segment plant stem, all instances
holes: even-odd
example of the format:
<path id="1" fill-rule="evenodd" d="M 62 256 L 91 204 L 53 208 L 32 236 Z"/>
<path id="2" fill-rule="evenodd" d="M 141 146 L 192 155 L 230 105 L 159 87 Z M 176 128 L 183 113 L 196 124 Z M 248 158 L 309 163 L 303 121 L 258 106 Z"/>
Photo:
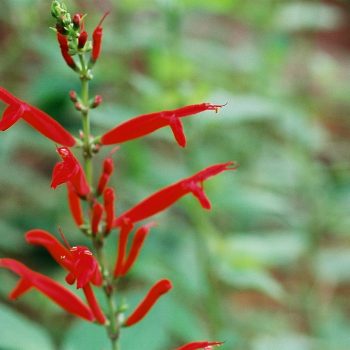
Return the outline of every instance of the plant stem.
<path id="1" fill-rule="evenodd" d="M 108 321 L 105 326 L 109 338 L 110 338 L 112 350 L 120 350 L 118 341 L 119 337 L 119 331 L 120 327 L 117 321 L 117 308 L 114 301 L 114 297 L 115 287 L 114 287 L 110 272 L 106 264 L 103 247 L 103 238 L 93 236 L 92 241 L 96 252 L 96 256 L 100 267 L 103 278 L 103 288 L 107 300 L 108 312 Z M 89 81 L 91 78 L 91 74 L 87 65 L 83 54 L 79 54 L 79 58 L 81 66 L 80 76 L 81 84 L 81 109 L 83 133 L 83 146 L 84 166 L 87 182 L 92 190 L 93 184 L 93 176 L 92 159 L 93 155 L 92 148 L 92 143 L 90 139 L 90 126 L 89 111 L 90 107 L 89 96 Z M 95 198 L 91 190 L 92 195 L 88 200 L 91 207 L 94 202 Z"/>
<path id="2" fill-rule="evenodd" d="M 83 143 L 85 166 L 85 171 L 88 182 L 91 188 L 93 182 L 92 171 L 92 156 L 90 140 L 90 130 L 89 107 L 89 82 L 88 69 L 86 65 L 85 60 L 83 55 L 79 55 L 80 62 L 82 67 L 81 76 L 81 99 L 83 104 L 82 113 L 83 138 Z"/>

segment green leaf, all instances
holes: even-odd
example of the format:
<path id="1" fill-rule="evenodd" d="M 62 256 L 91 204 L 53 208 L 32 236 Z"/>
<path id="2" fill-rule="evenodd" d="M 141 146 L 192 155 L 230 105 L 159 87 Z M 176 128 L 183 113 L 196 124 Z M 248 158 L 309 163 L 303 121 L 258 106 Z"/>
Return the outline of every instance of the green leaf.
<path id="1" fill-rule="evenodd" d="M 265 271 L 252 268 L 231 269 L 228 265 L 222 264 L 216 267 L 217 269 L 217 277 L 221 279 L 224 283 L 234 288 L 242 290 L 255 290 L 264 293 L 269 296 L 277 300 L 281 300 L 284 296 L 284 292 L 282 286 Z"/>

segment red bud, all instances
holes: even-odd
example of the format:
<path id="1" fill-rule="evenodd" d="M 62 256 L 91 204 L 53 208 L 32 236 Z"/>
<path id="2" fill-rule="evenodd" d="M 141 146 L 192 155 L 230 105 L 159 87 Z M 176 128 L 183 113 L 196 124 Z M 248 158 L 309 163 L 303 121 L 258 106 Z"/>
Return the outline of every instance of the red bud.
<path id="1" fill-rule="evenodd" d="M 87 41 L 88 37 L 88 33 L 86 31 L 82 31 L 79 36 L 78 41 L 78 48 L 83 49 Z"/>

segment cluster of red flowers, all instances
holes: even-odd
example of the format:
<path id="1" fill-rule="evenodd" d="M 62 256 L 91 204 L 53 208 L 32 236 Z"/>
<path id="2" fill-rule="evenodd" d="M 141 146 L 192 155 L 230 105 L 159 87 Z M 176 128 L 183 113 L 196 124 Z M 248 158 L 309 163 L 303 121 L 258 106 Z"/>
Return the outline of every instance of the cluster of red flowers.
<path id="1" fill-rule="evenodd" d="M 102 243 L 114 229 L 119 230 L 119 240 L 112 278 L 113 282 L 124 276 L 130 271 L 138 256 L 148 233 L 155 223 L 149 222 L 137 228 L 128 251 L 127 248 L 130 235 L 137 223 L 149 218 L 173 205 L 176 201 L 187 194 L 193 194 L 204 209 L 210 209 L 211 204 L 204 191 L 203 183 L 209 178 L 227 170 L 235 170 L 233 161 L 210 166 L 189 177 L 168 186 L 153 194 L 123 213 L 116 216 L 114 204 L 116 196 L 113 188 L 107 186 L 113 171 L 113 160 L 109 157 L 104 160 L 100 177 L 95 188 L 87 179 L 84 169 L 71 150 L 74 146 L 78 148 L 82 146 L 81 140 L 73 136 L 61 125 L 46 113 L 14 96 L 0 86 L 0 98 L 7 106 L 0 122 L 0 130 L 5 131 L 21 119 L 52 141 L 62 146 L 56 148 L 61 160 L 53 169 L 51 187 L 55 188 L 63 184 L 67 187 L 68 201 L 72 216 L 77 226 L 88 234 L 92 238 Z M 46 276 L 32 270 L 18 261 L 7 258 L 0 259 L 0 267 L 6 268 L 18 275 L 20 279 L 10 295 L 10 299 L 16 299 L 33 288 L 38 290 L 68 312 L 83 319 L 103 325 L 111 321 L 104 313 L 95 296 L 93 287 L 105 287 L 103 272 L 99 261 L 87 247 L 63 245 L 51 234 L 37 228 L 26 233 L 27 243 L 43 246 L 57 263 L 67 271 L 66 282 L 71 285 L 76 283 L 76 289 L 82 289 L 86 299 L 86 303 L 65 287 Z M 147 135 L 160 128 L 170 126 L 177 143 L 183 147 L 187 144 L 181 119 L 207 110 L 217 111 L 221 106 L 208 103 L 201 103 L 176 109 L 137 116 L 115 127 L 101 136 L 93 138 L 95 145 L 99 146 L 120 144 Z M 165 278 L 154 284 L 145 297 L 131 314 L 127 316 L 120 326 L 126 327 L 131 326 L 143 319 L 160 297 L 172 288 L 172 283 Z M 59 27 L 57 31 L 58 40 L 64 60 L 71 67 L 76 69 L 76 64 L 71 54 L 64 27 Z M 93 33 L 91 61 L 96 62 L 101 50 L 102 20 Z M 78 48 L 83 48 L 86 44 L 88 36 L 84 28 L 81 15 L 74 15 L 72 25 L 79 29 Z M 192 342 L 177 349 L 179 350 L 210 349 L 221 342 Z M 89 210 L 85 217 L 81 201 L 89 202 Z"/>

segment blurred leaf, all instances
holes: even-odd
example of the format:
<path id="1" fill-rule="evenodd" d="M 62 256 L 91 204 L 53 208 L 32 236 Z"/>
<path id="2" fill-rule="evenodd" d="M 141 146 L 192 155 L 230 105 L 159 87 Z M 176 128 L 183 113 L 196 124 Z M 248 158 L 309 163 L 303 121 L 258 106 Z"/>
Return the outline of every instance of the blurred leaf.
<path id="1" fill-rule="evenodd" d="M 327 249 L 322 249 L 319 253 L 316 258 L 315 265 L 316 272 L 320 280 L 326 282 L 333 284 L 337 284 L 346 283 L 350 282 L 350 250 L 345 248 L 337 247 L 339 248 Z"/>
<path id="2" fill-rule="evenodd" d="M 35 350 L 42 349 L 49 350 L 54 348 L 48 335 L 42 327 L 24 318 L 23 315 L 18 314 L 7 307 L 1 304 L 0 309 L 0 324 L 2 325 L 0 328 L 0 348 L 4 350 Z"/>
<path id="3" fill-rule="evenodd" d="M 62 350 L 78 350 L 82 349 L 89 350 L 109 350 L 110 346 L 110 342 L 106 335 L 106 332 L 104 328 L 98 325 L 86 322 L 77 322 L 68 332 L 63 342 Z"/>
<path id="4" fill-rule="evenodd" d="M 284 293 L 282 285 L 280 284 L 265 271 L 261 269 L 233 267 L 226 264 L 222 264 L 219 266 L 217 266 L 217 276 L 223 283 L 236 289 L 243 290 L 254 290 L 265 294 L 277 300 L 282 300 Z"/>
<path id="5" fill-rule="evenodd" d="M 340 23 L 342 17 L 340 11 L 334 6 L 324 4 L 315 2 L 290 1 L 290 2 L 280 6 L 280 9 L 276 16 L 276 24 L 279 29 L 291 31 L 314 30 L 312 31 L 321 30 L 331 30 L 337 27 Z"/>
<path id="6" fill-rule="evenodd" d="M 270 350 L 274 349 L 283 350 L 314 350 L 314 344 L 312 339 L 306 336 L 299 334 L 284 334 L 276 337 L 270 336 L 266 336 L 259 338 L 254 341 L 252 349 L 255 350 Z"/>

